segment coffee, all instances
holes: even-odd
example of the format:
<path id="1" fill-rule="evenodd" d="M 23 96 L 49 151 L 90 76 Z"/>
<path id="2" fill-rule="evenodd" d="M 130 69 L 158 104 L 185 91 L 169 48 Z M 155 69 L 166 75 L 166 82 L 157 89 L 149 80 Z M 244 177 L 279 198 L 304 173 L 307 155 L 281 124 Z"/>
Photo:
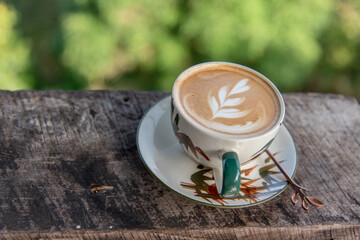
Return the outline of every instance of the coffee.
<path id="1" fill-rule="evenodd" d="M 179 77 L 175 84 L 175 95 L 180 100 L 181 108 L 193 119 L 204 127 L 217 132 L 234 135 L 250 135 L 264 132 L 275 125 L 280 116 L 280 106 L 278 98 L 272 87 L 260 76 L 249 70 L 241 68 L 236 65 L 231 65 L 223 63 L 218 63 L 205 66 L 196 67 Z"/>

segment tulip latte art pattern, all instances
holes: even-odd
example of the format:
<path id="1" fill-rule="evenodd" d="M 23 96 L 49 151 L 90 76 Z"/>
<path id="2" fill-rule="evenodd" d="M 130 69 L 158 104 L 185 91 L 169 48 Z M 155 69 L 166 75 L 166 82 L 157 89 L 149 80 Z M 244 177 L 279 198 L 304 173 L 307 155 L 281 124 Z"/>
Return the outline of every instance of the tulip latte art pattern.
<path id="1" fill-rule="evenodd" d="M 254 75 L 239 70 L 227 69 L 199 72 L 187 77 L 187 79 L 182 81 L 180 88 L 180 94 L 181 102 L 186 112 L 194 119 L 202 125 L 213 130 L 227 134 L 240 135 L 245 135 L 264 131 L 272 126 L 278 118 L 279 112 L 279 105 L 275 94 L 265 81 Z"/>

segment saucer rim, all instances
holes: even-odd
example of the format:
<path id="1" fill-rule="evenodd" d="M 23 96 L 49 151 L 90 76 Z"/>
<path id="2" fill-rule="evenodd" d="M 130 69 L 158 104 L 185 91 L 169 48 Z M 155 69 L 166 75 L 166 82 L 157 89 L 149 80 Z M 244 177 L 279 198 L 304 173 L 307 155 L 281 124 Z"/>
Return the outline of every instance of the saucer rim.
<path id="1" fill-rule="evenodd" d="M 174 192 L 180 196 L 195 203 L 207 206 L 219 208 L 243 208 L 250 207 L 262 204 L 273 199 L 278 196 L 283 192 L 284 192 L 289 185 L 289 181 L 286 181 L 286 185 L 274 195 L 266 199 L 259 201 L 255 203 L 251 203 L 243 205 L 228 205 L 230 206 L 222 205 L 216 205 L 203 202 L 196 200 L 185 195 L 177 191 L 169 186 L 155 175 L 148 165 L 141 152 L 139 144 L 139 132 L 143 121 L 146 117 L 149 112 L 162 101 L 168 98 L 171 98 L 171 95 L 168 95 L 161 98 L 153 104 L 144 112 L 142 117 L 139 122 L 137 129 L 136 136 L 136 142 L 138 155 L 139 155 L 146 168 L 155 179 L 159 182 L 166 188 L 171 191 Z M 295 168 L 293 174 L 289 178 L 294 179 L 298 166 L 298 154 L 293 136 L 283 122 L 280 126 L 281 127 L 285 128 L 287 132 L 288 132 L 293 143 L 295 148 Z M 169 107 L 170 109 L 170 104 Z"/>

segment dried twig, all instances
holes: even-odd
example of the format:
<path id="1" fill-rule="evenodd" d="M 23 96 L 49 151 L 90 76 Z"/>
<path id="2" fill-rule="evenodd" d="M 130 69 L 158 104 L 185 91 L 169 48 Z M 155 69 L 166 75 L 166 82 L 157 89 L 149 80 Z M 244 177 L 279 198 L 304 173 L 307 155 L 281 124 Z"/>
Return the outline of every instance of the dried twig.
<path id="1" fill-rule="evenodd" d="M 111 190 L 114 188 L 111 186 L 105 186 L 98 184 L 93 184 L 95 183 L 91 184 L 89 188 L 88 187 L 88 191 L 94 194 L 105 192 L 109 190 Z"/>
<path id="2" fill-rule="evenodd" d="M 292 180 L 278 162 L 275 158 L 269 151 L 270 150 L 265 150 L 265 151 L 268 155 L 274 162 L 278 168 L 282 173 L 285 177 L 294 190 L 296 192 L 292 195 L 291 200 L 291 201 L 295 206 L 299 201 L 301 198 L 301 205 L 304 210 L 309 211 L 310 204 L 315 207 L 318 208 L 323 208 L 324 204 L 319 200 L 313 197 L 307 196 L 306 192 L 308 191 L 307 189 L 299 185 Z"/>

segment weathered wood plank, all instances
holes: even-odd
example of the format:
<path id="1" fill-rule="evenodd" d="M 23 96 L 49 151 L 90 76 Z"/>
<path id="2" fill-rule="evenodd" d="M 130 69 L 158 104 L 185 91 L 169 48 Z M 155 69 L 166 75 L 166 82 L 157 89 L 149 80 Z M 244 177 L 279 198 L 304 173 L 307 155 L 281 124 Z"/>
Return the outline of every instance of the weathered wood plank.
<path id="1" fill-rule="evenodd" d="M 186 238 L 183 231 L 206 228 L 216 232 L 223 228 L 235 229 L 240 226 L 259 230 L 259 234 L 267 234 L 269 230 L 260 231 L 258 227 L 291 227 L 300 234 L 323 232 L 324 236 L 332 236 L 331 224 L 337 224 L 336 228 L 352 234 L 359 234 L 359 229 L 350 225 L 360 225 L 360 179 L 358 175 L 360 167 L 360 106 L 356 100 L 338 95 L 312 94 L 284 94 L 287 109 L 285 123 L 295 139 L 300 161 L 295 179 L 302 185 L 311 189 L 310 193 L 325 203 L 326 209 L 313 209 L 308 213 L 291 205 L 289 199 L 292 193 L 290 188 L 273 200 L 258 206 L 242 209 L 219 209 L 203 206 L 189 201 L 166 189 L 149 174 L 138 155 L 136 145 L 136 131 L 140 118 L 149 106 L 168 94 L 160 92 L 114 91 L 53 91 L 22 91 L 14 92 L 0 91 L 0 232 L 5 235 L 19 233 L 32 236 L 30 232 L 39 232 L 90 231 L 99 231 L 99 240 L 103 231 L 116 232 L 134 229 L 146 230 L 157 229 L 161 235 L 165 229 L 179 231 L 179 239 Z M 91 193 L 87 190 L 93 183 L 114 186 L 113 190 L 96 194 Z"/>
<path id="2" fill-rule="evenodd" d="M 189 229 L 143 230 L 104 231 L 79 231 L 65 232 L 43 233 L 22 233 L 6 234 L 0 235 L 0 239 L 4 239 L 15 240 L 20 239 L 24 240 L 33 239 L 59 239 L 86 240 L 88 239 L 95 240 L 127 239 L 143 240 L 152 239 L 179 239 L 207 239 L 205 240 L 216 239 L 228 240 L 237 239 L 251 240 L 276 239 L 305 239 L 310 240 L 349 239 L 359 239 L 360 235 L 360 226 L 352 225 L 320 225 L 322 226 L 273 227 L 275 228 L 261 227 L 224 228 L 209 228 Z"/>

